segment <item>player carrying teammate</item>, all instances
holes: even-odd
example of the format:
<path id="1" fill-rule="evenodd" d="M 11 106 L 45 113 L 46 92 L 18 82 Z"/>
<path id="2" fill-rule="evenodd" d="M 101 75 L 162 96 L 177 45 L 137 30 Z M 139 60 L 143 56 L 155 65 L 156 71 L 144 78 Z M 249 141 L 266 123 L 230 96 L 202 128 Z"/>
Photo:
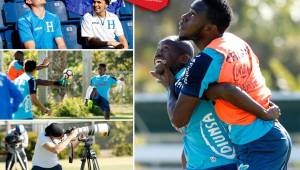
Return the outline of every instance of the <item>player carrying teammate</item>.
<path id="1" fill-rule="evenodd" d="M 179 34 L 180 38 L 186 40 L 193 40 L 196 45 L 201 51 L 189 64 L 185 74 L 182 88 L 174 110 L 172 110 L 173 116 L 172 123 L 179 128 L 185 126 L 189 121 L 200 100 L 203 96 L 209 85 L 213 83 L 229 83 L 238 86 L 264 107 L 268 109 L 270 102 L 271 91 L 266 87 L 265 82 L 260 70 L 258 60 L 248 44 L 233 34 L 224 32 L 230 24 L 231 18 L 231 11 L 230 7 L 225 0 L 196 0 L 193 3 L 189 12 L 183 15 L 180 23 Z M 265 121 L 224 101 L 216 98 L 215 103 L 216 113 L 221 120 L 228 124 L 229 136 L 236 149 L 238 162 L 240 169 L 255 170 L 259 169 L 266 170 L 272 169 L 276 170 L 283 169 L 287 169 L 287 165 L 290 154 L 291 146 L 291 141 L 287 132 L 278 121 Z M 170 83 L 169 89 L 173 90 L 173 83 Z M 215 95 L 209 93 L 205 95 Z"/>
<path id="2" fill-rule="evenodd" d="M 179 129 L 183 133 L 184 153 L 183 158 L 187 158 L 187 164 L 183 161 L 183 168 L 190 170 L 194 169 L 233 170 L 237 169 L 235 158 L 235 151 L 229 139 L 227 132 L 222 122 L 218 118 L 215 113 L 213 103 L 211 100 L 202 100 L 194 111 L 189 123 L 184 128 Z M 168 111 L 171 121 L 173 116 L 170 110 L 174 110 L 175 103 L 182 87 L 184 79 L 183 75 L 186 69 L 186 65 L 193 56 L 193 47 L 188 41 L 179 41 L 177 36 L 170 36 L 160 41 L 158 45 L 157 51 L 155 56 L 156 70 L 150 73 L 167 87 L 168 81 L 162 77 L 160 71 L 165 71 L 175 75 L 175 91 L 176 100 L 168 99 Z M 278 118 L 279 109 L 274 106 L 265 113 L 265 109 L 238 88 L 232 88 L 230 84 L 217 84 L 209 87 L 208 91 L 213 91 L 215 96 L 231 102 L 237 99 L 243 102 L 233 104 L 247 110 L 254 108 L 255 110 L 254 114 L 255 114 L 262 118 L 270 120 Z M 212 96 L 206 95 L 208 99 L 212 98 Z M 170 69 L 161 69 L 165 67 Z"/>

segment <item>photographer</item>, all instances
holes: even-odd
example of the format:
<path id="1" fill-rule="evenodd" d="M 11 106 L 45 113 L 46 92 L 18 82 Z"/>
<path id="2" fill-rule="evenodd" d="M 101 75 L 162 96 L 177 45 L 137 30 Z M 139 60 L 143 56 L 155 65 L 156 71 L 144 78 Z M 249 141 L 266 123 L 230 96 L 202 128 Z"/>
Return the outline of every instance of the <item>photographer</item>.
<path id="1" fill-rule="evenodd" d="M 67 135 L 69 136 L 65 135 L 63 128 L 57 123 L 53 123 L 51 124 L 45 128 L 45 131 L 40 133 L 37 140 L 32 161 L 32 166 L 33 166 L 32 170 L 62 170 L 62 166 L 59 164 L 59 160 L 57 155 L 61 152 L 66 149 L 68 145 L 72 143 L 72 146 L 75 147 L 79 144 L 79 142 L 77 138 L 78 134 L 77 130 L 73 130 Z"/>
<path id="2" fill-rule="evenodd" d="M 24 149 L 28 146 L 28 136 L 26 130 L 23 125 L 16 125 L 16 128 L 10 130 L 6 136 L 5 139 L 5 147 L 8 153 L 7 152 L 6 165 L 6 170 L 11 170 L 13 166 L 16 161 L 14 158 L 14 154 L 18 154 L 19 155 L 21 160 L 17 160 L 21 165 L 21 162 L 19 161 L 22 161 L 22 163 L 25 167 L 26 170 L 28 168 L 28 164 L 26 154 Z"/>

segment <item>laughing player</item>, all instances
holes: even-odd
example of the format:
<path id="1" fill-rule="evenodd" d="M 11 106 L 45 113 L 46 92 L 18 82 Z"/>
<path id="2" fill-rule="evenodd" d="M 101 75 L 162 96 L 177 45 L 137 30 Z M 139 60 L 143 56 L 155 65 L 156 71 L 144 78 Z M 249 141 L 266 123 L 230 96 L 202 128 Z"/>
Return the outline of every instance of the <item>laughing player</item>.
<path id="1" fill-rule="evenodd" d="M 235 151 L 230 141 L 226 130 L 223 124 L 216 115 L 214 109 L 213 102 L 209 100 L 201 100 L 200 104 L 198 104 L 188 124 L 179 130 L 184 135 L 183 140 L 184 147 L 183 158 L 183 168 L 189 170 L 207 169 L 214 170 L 236 170 L 237 166 L 235 158 Z M 176 98 L 175 100 L 169 99 L 168 102 L 168 111 L 171 121 L 173 116 L 170 110 L 174 109 L 176 100 L 183 86 L 184 78 L 183 76 L 186 69 L 187 64 L 193 55 L 193 47 L 188 41 L 179 41 L 177 36 L 171 36 L 164 39 L 159 42 L 156 54 L 154 60 L 156 64 L 156 70 L 150 73 L 168 88 L 169 81 L 161 76 L 161 72 L 168 72 L 175 76 L 176 81 L 174 90 Z M 215 97 L 226 100 L 230 102 L 235 102 L 235 105 L 252 112 L 262 119 L 273 120 L 279 117 L 279 110 L 275 105 L 272 109 L 266 110 L 258 104 L 245 93 L 229 84 L 219 84 L 210 86 L 208 90 L 214 92 L 214 96 L 209 95 L 205 96 L 209 98 Z M 242 102 L 236 102 L 237 99 Z M 161 69 L 164 67 L 169 69 Z"/>

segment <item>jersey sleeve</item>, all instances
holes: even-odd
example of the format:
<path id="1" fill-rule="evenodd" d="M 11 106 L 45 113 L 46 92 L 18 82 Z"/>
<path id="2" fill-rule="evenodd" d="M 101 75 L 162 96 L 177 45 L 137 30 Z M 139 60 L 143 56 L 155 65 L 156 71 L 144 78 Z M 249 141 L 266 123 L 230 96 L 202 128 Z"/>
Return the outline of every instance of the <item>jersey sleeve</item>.
<path id="1" fill-rule="evenodd" d="M 124 35 L 124 31 L 123 30 L 122 25 L 119 19 L 116 17 L 115 21 L 116 23 L 116 31 L 115 32 L 116 36 L 119 36 L 117 37 Z"/>
<path id="2" fill-rule="evenodd" d="M 36 83 L 36 81 L 32 78 L 28 81 L 29 89 L 30 94 L 36 94 L 37 90 Z"/>
<path id="3" fill-rule="evenodd" d="M 85 14 L 81 22 L 81 36 L 84 37 L 94 37 L 93 29 L 92 28 L 92 23 L 88 20 L 90 20 L 88 16 L 90 14 L 86 14 L 86 16 Z"/>
<path id="4" fill-rule="evenodd" d="M 54 37 L 56 38 L 63 37 L 61 26 L 60 20 L 58 16 L 55 16 L 54 25 L 55 26 L 54 33 Z"/>
<path id="5" fill-rule="evenodd" d="M 93 87 L 95 86 L 95 81 L 93 80 L 95 80 L 93 76 L 90 81 L 90 86 L 94 86 Z"/>
<path id="6" fill-rule="evenodd" d="M 115 77 L 111 76 L 110 77 L 110 85 L 116 85 L 117 83 L 117 79 Z"/>
<path id="7" fill-rule="evenodd" d="M 21 42 L 24 43 L 29 41 L 33 41 L 34 39 L 31 29 L 31 25 L 29 21 L 24 17 L 22 17 L 18 20 L 17 25 L 17 27 L 19 34 Z"/>
<path id="8" fill-rule="evenodd" d="M 184 95 L 191 96 L 201 98 L 203 97 L 203 94 L 210 84 L 218 81 L 222 65 L 224 61 L 224 57 L 219 53 L 216 51 L 212 49 L 206 49 L 194 58 L 192 60 L 189 64 L 184 76 L 184 84 L 181 93 L 186 94 Z"/>

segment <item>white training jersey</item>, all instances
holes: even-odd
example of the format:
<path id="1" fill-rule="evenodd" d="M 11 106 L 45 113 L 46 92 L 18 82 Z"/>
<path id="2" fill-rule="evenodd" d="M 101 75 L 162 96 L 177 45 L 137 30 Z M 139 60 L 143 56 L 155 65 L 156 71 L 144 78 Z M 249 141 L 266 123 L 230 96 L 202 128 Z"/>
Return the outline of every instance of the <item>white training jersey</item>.
<path id="1" fill-rule="evenodd" d="M 81 25 L 81 33 L 82 37 L 96 37 L 103 41 L 114 41 L 116 36 L 118 37 L 122 35 L 124 35 L 123 29 L 120 21 L 117 15 L 114 14 L 109 12 L 106 12 L 106 17 L 100 17 L 95 14 L 96 13 L 90 14 L 92 13 L 86 13 L 83 17 Z"/>

